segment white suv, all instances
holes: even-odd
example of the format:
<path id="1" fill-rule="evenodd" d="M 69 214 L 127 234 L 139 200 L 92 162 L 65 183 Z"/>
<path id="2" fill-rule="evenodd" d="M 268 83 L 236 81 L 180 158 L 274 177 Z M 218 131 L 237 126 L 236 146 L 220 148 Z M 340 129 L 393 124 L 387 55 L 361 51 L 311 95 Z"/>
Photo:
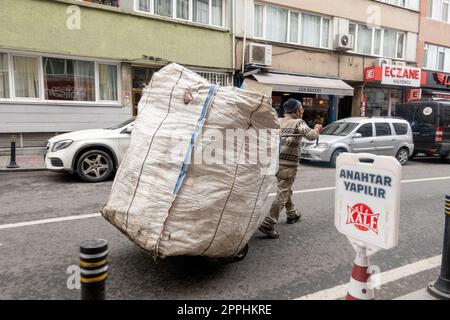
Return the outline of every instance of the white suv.
<path id="1" fill-rule="evenodd" d="M 84 181 L 91 182 L 97 182 L 104 181 L 110 177 L 114 171 L 118 168 L 129 145 L 131 132 L 135 118 L 132 118 L 120 124 L 106 129 L 97 129 L 76 131 L 55 136 L 48 140 L 46 153 L 44 157 L 46 166 L 50 171 L 77 173 Z"/>

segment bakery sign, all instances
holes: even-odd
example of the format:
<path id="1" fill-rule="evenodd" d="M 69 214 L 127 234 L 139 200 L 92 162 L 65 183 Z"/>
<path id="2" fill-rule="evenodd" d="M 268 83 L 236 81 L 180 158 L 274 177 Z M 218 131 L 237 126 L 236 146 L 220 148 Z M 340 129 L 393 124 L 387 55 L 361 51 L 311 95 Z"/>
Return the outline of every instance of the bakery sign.
<path id="1" fill-rule="evenodd" d="M 422 72 L 420 68 L 405 66 L 385 64 L 381 66 L 369 67 L 365 69 L 364 76 L 364 81 L 381 81 L 382 84 L 399 86 L 410 87 L 420 87 L 422 79 Z"/>

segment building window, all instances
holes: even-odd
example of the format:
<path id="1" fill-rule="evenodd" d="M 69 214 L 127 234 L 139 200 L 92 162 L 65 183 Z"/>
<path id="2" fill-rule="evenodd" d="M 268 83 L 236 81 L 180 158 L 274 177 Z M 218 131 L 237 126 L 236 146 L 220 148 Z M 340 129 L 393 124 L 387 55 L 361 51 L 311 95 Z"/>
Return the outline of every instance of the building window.
<path id="1" fill-rule="evenodd" d="M 263 25 L 264 17 L 264 7 L 261 5 L 257 5 L 256 3 L 255 7 L 254 20 L 254 36 L 258 38 L 263 38 L 263 34 L 264 34 L 263 30 L 264 24 Z"/>
<path id="2" fill-rule="evenodd" d="M 225 0 L 135 0 L 135 10 L 141 12 L 178 19 L 190 21 L 202 24 L 215 26 L 224 27 L 225 23 Z"/>
<path id="3" fill-rule="evenodd" d="M 4 53 L 0 53 L 0 99 L 9 98 L 9 72 L 8 55 Z"/>
<path id="4" fill-rule="evenodd" d="M 283 42 L 287 42 L 287 30 L 288 10 L 281 8 L 274 7 L 270 6 L 267 6 L 267 10 L 266 39 L 276 41 Z"/>
<path id="5" fill-rule="evenodd" d="M 383 50 L 383 54 L 385 57 L 394 58 L 396 57 L 397 34 L 397 32 L 388 30 L 385 30 L 384 33 Z"/>
<path id="6" fill-rule="evenodd" d="M 118 101 L 118 90 L 117 86 L 118 80 L 117 76 L 118 74 L 117 65 L 99 64 L 99 81 L 100 101 Z"/>
<path id="7" fill-rule="evenodd" d="M 349 33 L 354 36 L 355 42 L 354 52 L 369 55 L 398 59 L 404 59 L 405 43 L 405 34 L 397 31 L 385 29 L 379 29 L 365 25 L 361 25 L 354 23 L 350 23 L 349 29 Z"/>
<path id="8" fill-rule="evenodd" d="M 195 72 L 209 81 L 210 83 L 215 84 L 222 86 L 226 86 L 230 84 L 230 82 L 229 75 L 225 73 L 212 72 L 202 71 L 195 71 Z"/>
<path id="9" fill-rule="evenodd" d="M 329 48 L 330 44 L 331 24 L 329 19 L 321 16 L 293 11 L 280 7 L 259 4 L 255 4 L 254 11 L 254 37 L 280 42 L 286 42 L 321 48 Z"/>
<path id="10" fill-rule="evenodd" d="M 162 16 L 172 17 L 173 13 L 172 8 L 172 0 L 155 0 L 154 4 L 155 6 L 155 14 Z"/>
<path id="11" fill-rule="evenodd" d="M 189 0 L 177 0 L 176 6 L 176 10 L 177 14 L 176 17 L 180 19 L 187 20 L 189 20 Z"/>
<path id="12" fill-rule="evenodd" d="M 423 67 L 426 69 L 441 71 L 450 72 L 450 48 L 442 47 L 430 44 L 425 44 L 424 51 L 424 60 Z"/>
<path id="13" fill-rule="evenodd" d="M 320 47 L 321 18 L 322 17 L 303 13 L 302 16 L 302 35 L 301 42 L 303 45 L 315 47 Z"/>
<path id="14" fill-rule="evenodd" d="M 95 63 L 84 61 L 53 58 L 49 58 L 43 57 L 44 73 L 45 100 L 86 101 L 95 101 Z"/>
<path id="15" fill-rule="evenodd" d="M 119 65 L 115 64 L 92 61 L 69 59 L 58 57 L 46 57 L 5 53 L 0 53 L 0 99 L 12 99 L 16 100 L 31 99 L 46 101 L 89 102 L 93 103 L 100 102 L 117 103 L 119 99 Z"/>
<path id="16" fill-rule="evenodd" d="M 449 18 L 449 0 L 429 0 L 428 3 L 427 14 L 429 18 L 439 21 L 447 23 L 450 23 Z"/>
<path id="17" fill-rule="evenodd" d="M 15 97 L 22 98 L 40 98 L 39 81 L 39 62 L 37 57 L 13 56 L 14 83 L 15 91 Z"/>
<path id="18" fill-rule="evenodd" d="M 385 3 L 402 7 L 407 8 L 408 6 L 408 0 L 379 0 L 377 1 Z"/>
<path id="19" fill-rule="evenodd" d="M 82 1 L 106 5 L 110 6 L 119 7 L 119 0 L 82 0 Z"/>

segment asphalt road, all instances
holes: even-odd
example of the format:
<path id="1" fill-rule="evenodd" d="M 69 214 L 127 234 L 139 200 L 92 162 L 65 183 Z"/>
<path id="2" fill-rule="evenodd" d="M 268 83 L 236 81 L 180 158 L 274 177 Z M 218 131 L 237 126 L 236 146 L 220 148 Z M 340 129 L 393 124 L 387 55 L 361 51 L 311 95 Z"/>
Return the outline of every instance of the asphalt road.
<path id="1" fill-rule="evenodd" d="M 156 261 L 147 253 L 140 249 L 101 217 L 12 228 L 1 228 L 8 224 L 99 212 L 107 200 L 112 181 L 96 184 L 87 184 L 74 177 L 47 172 L 26 172 L 4 173 L 0 171 L 0 299 L 79 299 L 79 290 L 68 288 L 69 275 L 66 271 L 69 266 L 78 264 L 78 245 L 83 240 L 93 238 L 107 238 L 110 246 L 109 256 L 110 274 L 107 283 L 107 296 L 111 299 L 292 299 L 343 284 L 349 281 L 354 255 L 353 250 L 345 237 L 337 232 L 334 226 L 334 192 L 330 190 L 296 194 L 292 197 L 304 214 L 303 221 L 294 225 L 285 224 L 283 214 L 279 229 L 282 238 L 275 240 L 264 239 L 258 232 L 251 240 L 249 253 L 244 260 L 236 263 L 227 263 L 199 257 L 174 257 Z M 443 223 L 443 200 L 446 193 L 450 193 L 450 179 L 432 181 L 421 181 L 402 184 L 400 238 L 399 246 L 389 251 L 381 251 L 370 259 L 383 272 L 441 254 Z M 376 293 L 378 299 L 391 299 L 424 287 L 439 274 L 438 267 L 383 285 Z M 335 170 L 320 164 L 303 164 L 293 190 L 333 187 Z M 450 167 L 436 159 L 425 159 L 411 162 L 403 168 L 403 180 L 450 177 Z"/>

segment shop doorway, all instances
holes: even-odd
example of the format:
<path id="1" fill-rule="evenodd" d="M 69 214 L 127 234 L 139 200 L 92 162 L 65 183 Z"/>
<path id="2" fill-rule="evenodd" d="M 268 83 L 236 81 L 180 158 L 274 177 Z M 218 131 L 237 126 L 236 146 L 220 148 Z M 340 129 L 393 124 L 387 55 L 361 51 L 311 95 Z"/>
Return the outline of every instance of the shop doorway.
<path id="1" fill-rule="evenodd" d="M 147 86 L 151 79 L 153 74 L 156 70 L 152 68 L 140 67 L 132 67 L 132 96 L 133 112 L 133 116 L 137 115 L 138 111 L 137 107 L 141 98 L 143 89 Z"/>
<path id="2" fill-rule="evenodd" d="M 352 116 L 352 102 L 353 97 L 349 96 L 346 96 L 339 99 L 338 108 L 338 120 L 348 118 Z"/>

